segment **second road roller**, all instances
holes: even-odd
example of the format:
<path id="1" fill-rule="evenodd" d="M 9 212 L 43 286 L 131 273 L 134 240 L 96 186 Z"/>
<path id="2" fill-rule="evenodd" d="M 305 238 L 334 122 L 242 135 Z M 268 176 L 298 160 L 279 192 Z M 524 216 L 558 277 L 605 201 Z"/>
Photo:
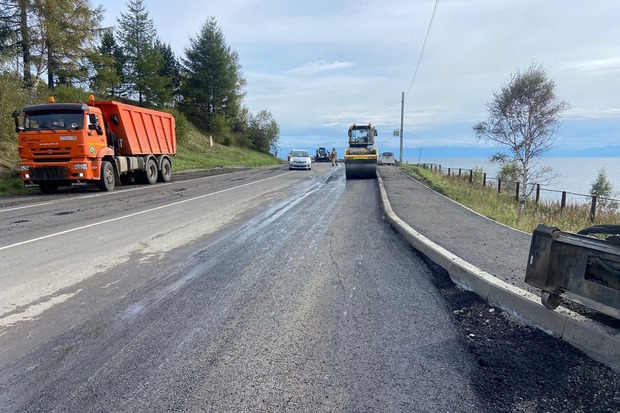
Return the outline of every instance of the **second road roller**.
<path id="1" fill-rule="evenodd" d="M 378 149 L 374 145 L 375 139 L 377 132 L 373 124 L 352 124 L 348 130 L 349 147 L 345 151 L 345 158 L 344 156 L 345 165 L 346 179 L 376 179 L 377 175 L 376 176 L 378 157 Z"/>

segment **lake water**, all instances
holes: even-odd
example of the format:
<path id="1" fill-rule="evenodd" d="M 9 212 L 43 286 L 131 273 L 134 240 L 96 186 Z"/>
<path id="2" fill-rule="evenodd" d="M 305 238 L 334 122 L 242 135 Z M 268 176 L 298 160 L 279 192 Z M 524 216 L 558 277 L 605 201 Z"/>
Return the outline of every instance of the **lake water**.
<path id="1" fill-rule="evenodd" d="M 575 194 L 589 194 L 592 185 L 596 180 L 600 169 L 604 168 L 607 179 L 612 184 L 615 198 L 620 198 L 620 157 L 614 157 L 604 158 L 550 157 L 537 162 L 536 164 L 552 168 L 557 177 L 547 186 L 541 187 L 546 190 L 541 192 L 541 197 L 546 200 L 560 200 L 562 190 Z M 491 164 L 487 158 L 421 158 L 419 163 L 430 163 L 442 165 L 442 169 L 452 168 L 473 169 L 478 167 L 482 168 L 489 178 L 495 178 L 500 168 L 497 164 Z M 570 195 L 566 198 L 571 202 L 589 202 L 586 197 Z M 418 163 L 418 159 L 410 159 L 407 163 Z"/>

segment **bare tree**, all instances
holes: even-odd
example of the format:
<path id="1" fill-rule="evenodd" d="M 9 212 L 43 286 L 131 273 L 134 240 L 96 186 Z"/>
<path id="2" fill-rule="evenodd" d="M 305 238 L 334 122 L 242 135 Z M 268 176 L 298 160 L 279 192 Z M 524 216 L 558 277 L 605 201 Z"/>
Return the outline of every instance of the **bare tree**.
<path id="1" fill-rule="evenodd" d="M 519 71 L 511 75 L 510 81 L 497 92 L 493 93 L 493 98 L 487 105 L 489 120 L 475 124 L 473 128 L 478 139 L 486 139 L 505 148 L 492 156 L 491 160 L 501 164 L 514 163 L 519 166 L 521 178 L 520 196 L 523 205 L 528 195 L 528 185 L 535 176 L 538 180 L 550 171 L 546 168 L 535 167 L 531 161 L 541 158 L 544 153 L 550 149 L 555 141 L 557 132 L 560 126 L 560 113 L 570 107 L 569 103 L 558 100 L 555 91 L 555 84 L 548 76 L 543 67 L 532 64 L 526 71 Z"/>

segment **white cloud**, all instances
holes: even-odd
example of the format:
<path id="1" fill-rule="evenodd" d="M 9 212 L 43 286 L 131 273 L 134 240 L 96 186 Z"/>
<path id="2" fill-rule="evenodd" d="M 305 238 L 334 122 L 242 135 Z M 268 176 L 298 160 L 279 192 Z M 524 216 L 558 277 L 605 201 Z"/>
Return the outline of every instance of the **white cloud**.
<path id="1" fill-rule="evenodd" d="M 301 75 L 303 76 L 312 75 L 328 71 L 332 71 L 344 69 L 354 66 L 354 63 L 350 62 L 341 62 L 337 61 L 332 63 L 329 63 L 323 60 L 320 60 L 297 67 L 288 71 L 288 73 L 295 75 Z"/>
<path id="2" fill-rule="evenodd" d="M 560 70 L 564 70 L 576 72 L 593 73 L 605 74 L 608 72 L 620 72 L 620 57 L 612 57 L 612 58 L 585 60 L 580 60 L 559 62 L 558 67 Z"/>

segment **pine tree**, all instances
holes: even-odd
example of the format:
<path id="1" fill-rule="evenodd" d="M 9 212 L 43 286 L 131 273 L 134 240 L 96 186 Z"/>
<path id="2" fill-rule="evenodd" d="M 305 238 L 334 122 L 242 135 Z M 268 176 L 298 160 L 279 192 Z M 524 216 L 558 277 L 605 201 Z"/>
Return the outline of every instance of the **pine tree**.
<path id="1" fill-rule="evenodd" d="M 105 32 L 102 36 L 100 45 L 88 56 L 93 70 L 93 73 L 90 79 L 90 89 L 100 98 L 114 98 L 117 94 L 117 89 L 121 81 L 123 56 L 122 52 L 111 32 Z"/>
<path id="2" fill-rule="evenodd" d="M 18 40 L 19 26 L 19 7 L 16 0 L 4 0 L 0 2 L 0 65 L 6 62 L 17 54 L 19 44 Z"/>
<path id="3" fill-rule="evenodd" d="M 20 64 L 18 59 L 12 60 L 21 56 L 21 67 L 23 78 L 24 87 L 31 88 L 32 84 L 30 48 L 30 31 L 27 17 L 29 10 L 29 0 L 2 0 L 0 4 L 0 63 L 4 65 L 11 65 L 15 64 L 15 73 L 19 73 L 20 69 Z"/>
<path id="4" fill-rule="evenodd" d="M 160 55 L 154 51 L 153 42 L 156 36 L 154 24 L 147 11 L 142 0 L 131 0 L 128 4 L 129 13 L 122 13 L 118 21 L 118 28 L 117 37 L 124 52 L 125 60 L 123 67 L 123 93 L 127 98 L 136 100 L 142 105 L 148 100 L 146 95 L 150 93 L 150 77 L 154 77 L 159 69 Z"/>
<path id="5" fill-rule="evenodd" d="M 190 46 L 186 48 L 183 61 L 185 81 L 182 91 L 183 100 L 180 108 L 197 124 L 208 129 L 215 115 L 222 115 L 230 125 L 239 111 L 245 82 L 242 76 L 237 53 L 226 44 L 225 38 L 221 30 L 217 25 L 215 18 L 211 17 L 202 27 L 199 35 L 195 38 L 190 38 Z"/>
<path id="6" fill-rule="evenodd" d="M 173 105 L 180 92 L 181 77 L 180 70 L 180 65 L 175 57 L 171 47 L 169 44 L 164 44 L 161 40 L 157 39 L 154 44 L 154 48 L 160 56 L 160 62 L 157 74 L 161 82 L 156 90 L 157 101 L 160 105 L 169 106 Z"/>

